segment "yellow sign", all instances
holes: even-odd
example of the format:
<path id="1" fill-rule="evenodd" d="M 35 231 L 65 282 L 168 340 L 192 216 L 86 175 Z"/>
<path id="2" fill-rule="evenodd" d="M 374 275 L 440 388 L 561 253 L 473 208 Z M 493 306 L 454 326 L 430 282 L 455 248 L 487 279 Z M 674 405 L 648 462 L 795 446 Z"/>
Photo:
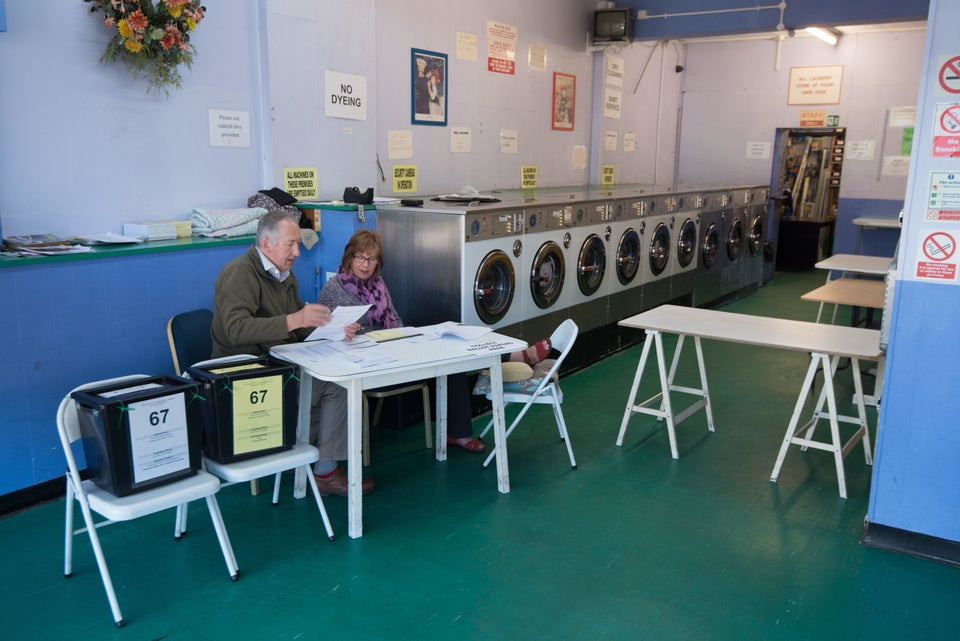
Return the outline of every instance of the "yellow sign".
<path id="1" fill-rule="evenodd" d="M 417 165 L 393 165 L 393 193 L 413 193 L 417 191 Z"/>
<path id="2" fill-rule="evenodd" d="M 316 167 L 305 167 L 301 168 L 283 168 L 283 178 L 284 190 L 298 200 L 318 200 L 318 172 Z"/>
<path id="3" fill-rule="evenodd" d="M 233 445 L 234 455 L 249 453 L 283 446 L 283 422 L 282 375 L 275 375 L 255 378 L 237 380 L 233 381 Z"/>
<path id="4" fill-rule="evenodd" d="M 521 189 L 536 189 L 538 184 L 538 165 L 521 165 Z"/>
<path id="5" fill-rule="evenodd" d="M 261 363 L 249 363 L 247 364 L 218 368 L 213 368 L 206 371 L 216 374 L 221 374 L 254 369 L 261 369 L 265 366 Z"/>
<path id="6" fill-rule="evenodd" d="M 601 185 L 611 185 L 615 184 L 615 165 L 609 164 L 605 165 L 602 165 L 602 176 Z"/>
<path id="7" fill-rule="evenodd" d="M 827 117 L 826 110 L 809 110 L 805 109 L 800 111 L 799 126 L 804 127 L 821 127 L 825 126 Z"/>

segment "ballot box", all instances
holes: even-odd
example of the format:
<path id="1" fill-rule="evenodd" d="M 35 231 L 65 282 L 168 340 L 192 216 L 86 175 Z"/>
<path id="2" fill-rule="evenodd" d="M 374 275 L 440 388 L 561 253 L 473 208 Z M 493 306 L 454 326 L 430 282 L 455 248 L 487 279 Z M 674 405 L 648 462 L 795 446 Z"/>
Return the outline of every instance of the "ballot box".
<path id="1" fill-rule="evenodd" d="M 204 455 L 220 463 L 227 463 L 292 448 L 296 441 L 297 432 L 299 389 L 299 371 L 297 366 L 269 357 L 261 357 L 201 367 L 189 367 L 186 374 L 200 384 L 203 398 L 202 447 Z"/>
<path id="2" fill-rule="evenodd" d="M 201 467 L 201 432 L 203 417 L 203 402 L 200 396 L 198 383 L 178 377 L 156 376 L 73 392 L 72 397 L 76 404 L 83 449 L 90 478 L 100 487 L 117 496 L 124 496 L 194 475 Z"/>

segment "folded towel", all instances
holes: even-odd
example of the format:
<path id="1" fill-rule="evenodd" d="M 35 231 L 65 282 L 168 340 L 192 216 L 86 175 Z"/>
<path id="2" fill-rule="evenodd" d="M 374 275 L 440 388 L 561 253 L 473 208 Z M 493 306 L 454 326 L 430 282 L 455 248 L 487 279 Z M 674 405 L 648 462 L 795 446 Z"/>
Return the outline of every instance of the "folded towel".
<path id="1" fill-rule="evenodd" d="M 192 230 L 194 234 L 201 235 L 234 236 L 255 233 L 259 218 L 266 214 L 267 210 L 263 208 L 254 208 L 222 209 L 208 209 L 194 208 L 191 217 Z"/>
<path id="2" fill-rule="evenodd" d="M 251 221 L 230 227 L 205 231 L 198 230 L 195 226 L 192 232 L 196 235 L 208 237 L 229 237 L 255 235 L 260 220 L 253 220 Z"/>

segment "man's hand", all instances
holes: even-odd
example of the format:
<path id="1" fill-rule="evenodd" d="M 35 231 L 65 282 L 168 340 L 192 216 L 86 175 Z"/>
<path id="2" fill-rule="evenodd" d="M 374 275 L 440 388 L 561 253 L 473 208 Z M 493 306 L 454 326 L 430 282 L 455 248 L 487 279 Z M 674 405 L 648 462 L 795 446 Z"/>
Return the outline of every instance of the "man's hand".
<path id="1" fill-rule="evenodd" d="M 287 326 L 289 331 L 307 327 L 320 327 L 326 325 L 330 319 L 330 309 L 324 305 L 307 303 L 300 311 L 291 314 L 287 316 Z"/>

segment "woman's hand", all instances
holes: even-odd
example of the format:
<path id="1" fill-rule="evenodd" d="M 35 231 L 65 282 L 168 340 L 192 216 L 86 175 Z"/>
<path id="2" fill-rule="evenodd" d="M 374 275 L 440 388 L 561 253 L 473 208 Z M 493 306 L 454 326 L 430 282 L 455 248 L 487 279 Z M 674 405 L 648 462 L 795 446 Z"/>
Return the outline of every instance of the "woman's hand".
<path id="1" fill-rule="evenodd" d="M 344 337 L 345 341 L 351 341 L 359 333 L 361 329 L 361 325 L 358 323 L 352 323 L 344 327 Z"/>

